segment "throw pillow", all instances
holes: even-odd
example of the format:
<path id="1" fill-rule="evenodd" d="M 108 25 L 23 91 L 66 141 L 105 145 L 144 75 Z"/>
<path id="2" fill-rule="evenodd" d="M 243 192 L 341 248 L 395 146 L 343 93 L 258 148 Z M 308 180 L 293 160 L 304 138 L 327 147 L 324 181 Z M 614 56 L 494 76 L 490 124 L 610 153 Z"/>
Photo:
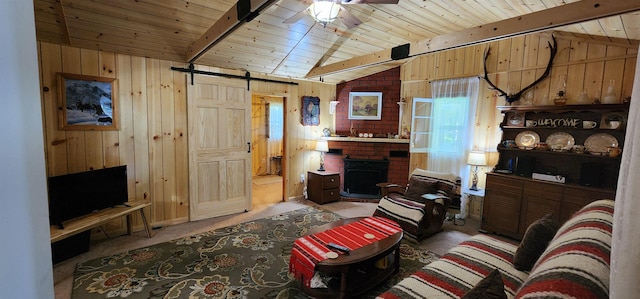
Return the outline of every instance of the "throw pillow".
<path id="1" fill-rule="evenodd" d="M 553 219 L 551 214 L 548 214 L 534 222 L 528 227 L 521 242 L 518 247 L 514 255 L 513 262 L 515 268 L 521 271 L 530 271 L 538 259 L 547 247 L 559 228 L 558 222 L 554 219 Z"/>
<path id="2" fill-rule="evenodd" d="M 405 192 L 404 197 L 415 201 L 424 202 L 425 200 L 421 197 L 423 194 L 436 193 L 439 182 L 413 176 L 410 179 L 409 184 Z"/>
<path id="3" fill-rule="evenodd" d="M 504 285 L 500 271 L 498 269 L 494 269 L 488 276 L 484 278 L 480 281 L 470 290 L 461 297 L 463 299 L 506 299 L 507 297 L 504 291 Z"/>

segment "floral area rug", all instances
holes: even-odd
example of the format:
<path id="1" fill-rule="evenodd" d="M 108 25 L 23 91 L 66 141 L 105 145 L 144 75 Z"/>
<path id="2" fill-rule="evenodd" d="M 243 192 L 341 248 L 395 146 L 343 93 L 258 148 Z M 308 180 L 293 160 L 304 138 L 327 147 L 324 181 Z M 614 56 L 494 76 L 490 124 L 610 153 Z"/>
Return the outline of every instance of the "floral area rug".
<path id="1" fill-rule="evenodd" d="M 341 219 L 340 215 L 315 207 L 309 207 L 274 216 L 214 230 L 159 244 L 93 260 L 78 264 L 74 274 L 72 299 L 99 298 L 307 298 L 299 289 L 295 281 L 288 271 L 290 253 L 293 242 L 312 228 Z M 418 248 L 414 244 L 403 241 L 401 245 L 401 255 L 400 272 L 361 297 L 372 298 L 388 289 L 397 282 L 438 257 L 427 250 Z"/>

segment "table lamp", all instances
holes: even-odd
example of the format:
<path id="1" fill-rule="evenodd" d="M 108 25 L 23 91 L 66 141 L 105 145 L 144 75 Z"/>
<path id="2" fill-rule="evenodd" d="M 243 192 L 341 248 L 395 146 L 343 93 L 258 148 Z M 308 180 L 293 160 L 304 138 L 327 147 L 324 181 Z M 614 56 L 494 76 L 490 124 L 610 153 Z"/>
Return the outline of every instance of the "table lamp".
<path id="1" fill-rule="evenodd" d="M 475 166 L 472 172 L 472 187 L 469 189 L 472 190 L 477 191 L 478 189 L 477 185 L 478 181 L 478 175 L 477 177 L 478 170 L 478 166 L 482 166 L 486 165 L 486 155 L 484 152 L 478 151 L 471 151 L 468 157 L 467 164 L 474 166 Z"/>
<path id="2" fill-rule="evenodd" d="M 327 140 L 321 139 L 317 141 L 316 145 L 315 150 L 320 152 L 320 169 L 319 167 L 318 171 L 325 171 L 324 166 L 324 153 L 329 151 L 328 147 L 328 143 Z"/>

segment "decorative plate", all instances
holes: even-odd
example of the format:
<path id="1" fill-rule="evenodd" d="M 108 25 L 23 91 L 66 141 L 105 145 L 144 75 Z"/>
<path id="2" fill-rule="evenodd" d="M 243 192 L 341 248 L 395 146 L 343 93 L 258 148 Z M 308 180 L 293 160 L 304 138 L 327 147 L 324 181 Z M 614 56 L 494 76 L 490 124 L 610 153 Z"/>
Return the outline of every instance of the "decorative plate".
<path id="1" fill-rule="evenodd" d="M 512 112 L 514 113 L 509 113 L 507 118 L 507 122 L 509 126 L 524 126 L 525 117 L 524 113 L 518 112 Z"/>
<path id="2" fill-rule="evenodd" d="M 567 133 L 563 132 L 557 132 L 549 135 L 545 141 L 553 151 L 557 150 L 566 151 L 571 150 L 574 144 L 575 144 L 575 140 L 573 136 Z"/>
<path id="3" fill-rule="evenodd" d="M 584 144 L 588 152 L 594 155 L 606 155 L 608 151 L 608 147 L 617 147 L 619 144 L 617 139 L 613 136 L 609 134 L 605 133 L 597 133 L 592 135 L 591 135 L 586 139 Z"/>
<path id="4" fill-rule="evenodd" d="M 516 145 L 521 149 L 533 149 L 537 143 L 539 143 L 540 139 L 539 135 L 535 132 L 531 131 L 523 131 L 518 134 L 515 139 Z"/>

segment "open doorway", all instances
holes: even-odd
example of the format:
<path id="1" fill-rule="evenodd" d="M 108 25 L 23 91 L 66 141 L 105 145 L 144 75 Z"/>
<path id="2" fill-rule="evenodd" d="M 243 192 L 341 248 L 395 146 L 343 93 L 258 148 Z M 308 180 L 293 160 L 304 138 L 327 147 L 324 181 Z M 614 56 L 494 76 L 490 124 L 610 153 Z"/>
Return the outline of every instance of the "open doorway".
<path id="1" fill-rule="evenodd" d="M 279 96 L 257 95 L 252 95 L 252 206 L 255 207 L 263 205 L 277 203 L 283 201 L 283 175 L 284 137 L 284 98 Z"/>

